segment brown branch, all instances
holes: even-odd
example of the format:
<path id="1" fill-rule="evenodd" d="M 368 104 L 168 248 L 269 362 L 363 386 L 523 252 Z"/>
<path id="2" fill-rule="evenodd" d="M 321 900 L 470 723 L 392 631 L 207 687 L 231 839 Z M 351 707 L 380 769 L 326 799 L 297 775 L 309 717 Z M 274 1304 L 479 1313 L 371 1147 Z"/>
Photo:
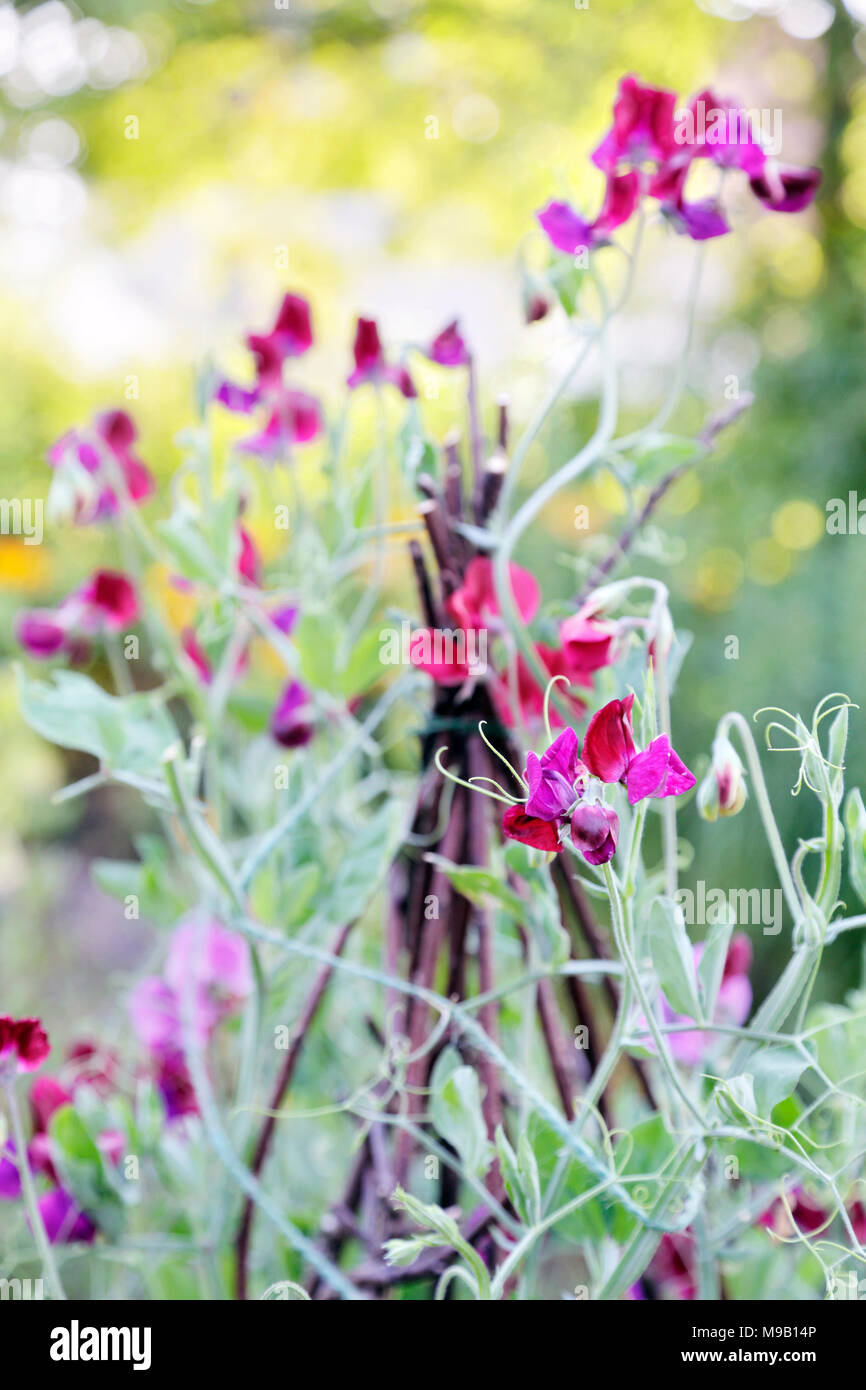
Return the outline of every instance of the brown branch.
<path id="1" fill-rule="evenodd" d="M 263 1170 L 275 1130 L 277 1114 L 293 1076 L 302 1047 L 319 1008 L 335 967 L 329 964 L 321 968 L 317 975 L 282 1066 L 268 1107 L 270 1112 L 265 1119 L 259 1134 L 250 1170 L 253 1177 L 258 1178 Z M 248 1257 L 255 1206 L 251 1197 L 246 1197 L 235 1241 L 236 1260 L 235 1279 L 235 1298 L 246 1301 L 248 1286 Z M 330 954 L 340 956 L 355 922 L 350 922 L 341 928 L 330 948 Z"/>

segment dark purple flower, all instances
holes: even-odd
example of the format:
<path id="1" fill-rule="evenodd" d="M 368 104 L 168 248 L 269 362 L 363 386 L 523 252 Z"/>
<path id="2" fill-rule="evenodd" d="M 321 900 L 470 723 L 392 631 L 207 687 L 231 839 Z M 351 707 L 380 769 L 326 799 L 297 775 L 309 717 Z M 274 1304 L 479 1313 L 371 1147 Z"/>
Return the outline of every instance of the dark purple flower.
<path id="1" fill-rule="evenodd" d="M 0 1151 L 0 1200 L 19 1200 L 22 1191 L 19 1168 L 16 1157 L 16 1150 L 14 1144 L 10 1139 Z"/>
<path id="2" fill-rule="evenodd" d="M 314 713 L 308 692 L 298 681 L 292 680 L 286 685 L 272 714 L 270 724 L 270 731 L 275 740 L 284 747 L 292 748 L 304 745 L 312 739 L 314 732 Z"/>
<path id="3" fill-rule="evenodd" d="M 597 800 L 579 802 L 571 818 L 571 829 L 572 841 L 588 863 L 595 865 L 606 863 L 613 857 L 617 846 L 619 827 L 618 817 L 613 809 Z"/>
<path id="4" fill-rule="evenodd" d="M 768 160 L 762 172 L 749 180 L 752 190 L 768 210 L 788 213 L 797 212 L 809 205 L 813 200 L 821 181 L 821 172 L 817 167 L 801 168 L 780 165 Z"/>

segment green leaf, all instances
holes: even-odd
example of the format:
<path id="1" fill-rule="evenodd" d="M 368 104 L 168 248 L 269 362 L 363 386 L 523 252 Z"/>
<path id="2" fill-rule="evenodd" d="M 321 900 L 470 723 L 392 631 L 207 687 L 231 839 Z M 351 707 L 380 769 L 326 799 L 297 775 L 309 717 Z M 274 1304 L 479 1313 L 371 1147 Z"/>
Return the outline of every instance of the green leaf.
<path id="1" fill-rule="evenodd" d="M 860 790 L 855 788 L 850 791 L 845 803 L 844 819 L 847 832 L 847 845 L 848 849 L 847 866 L 849 879 L 862 903 L 866 905 L 866 812 Z"/>
<path id="2" fill-rule="evenodd" d="M 706 937 L 702 954 L 697 969 L 697 974 L 703 1017 L 709 1020 L 713 1018 L 718 992 L 722 982 L 724 967 L 733 927 L 732 916 L 730 921 L 723 918 L 712 925 Z"/>
<path id="3" fill-rule="evenodd" d="M 480 867 L 458 865 L 438 855 L 431 854 L 427 857 L 447 876 L 459 893 L 475 905 L 483 907 L 492 899 L 516 921 L 523 921 L 527 914 L 526 904 L 510 887 L 491 871 Z"/>
<path id="4" fill-rule="evenodd" d="M 445 1048 L 437 1060 L 431 1079 L 431 1117 L 438 1134 L 455 1148 L 467 1173 L 479 1178 L 488 1170 L 492 1154 L 481 1106 L 481 1089 L 479 1079 L 473 1068 L 462 1064 L 456 1049 Z"/>
<path id="5" fill-rule="evenodd" d="M 182 505 L 168 518 L 156 523 L 155 528 L 178 570 L 186 578 L 195 582 L 203 582 L 218 589 L 224 578 L 226 572 L 201 531 L 197 514 L 188 506 Z"/>
<path id="6" fill-rule="evenodd" d="M 93 754 L 107 769 L 154 776 L 163 753 L 177 735 L 168 714 L 150 695 L 144 693 L 120 697 L 110 695 L 88 677 L 78 672 L 56 671 L 52 681 L 31 680 L 19 669 L 18 674 L 19 699 L 22 714 L 29 725 L 50 742 Z"/>
<path id="7" fill-rule="evenodd" d="M 749 1065 L 753 1080 L 755 1103 L 759 1117 L 769 1119 L 776 1104 L 792 1095 L 802 1074 L 810 1064 L 800 1051 L 791 1045 L 771 1047 L 761 1050 L 750 1059 Z"/>
<path id="8" fill-rule="evenodd" d="M 667 1000 L 676 1012 L 700 1022 L 702 1015 L 693 952 L 686 930 L 681 907 L 670 898 L 659 896 L 654 900 L 650 912 L 647 934 L 647 943 L 655 972 Z"/>

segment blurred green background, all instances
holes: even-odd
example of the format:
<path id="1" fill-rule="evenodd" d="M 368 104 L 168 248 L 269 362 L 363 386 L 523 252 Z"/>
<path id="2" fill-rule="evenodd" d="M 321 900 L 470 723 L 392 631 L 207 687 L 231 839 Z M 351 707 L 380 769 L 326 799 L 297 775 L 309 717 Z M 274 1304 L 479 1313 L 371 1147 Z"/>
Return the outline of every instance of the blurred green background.
<path id="1" fill-rule="evenodd" d="M 863 537 L 826 534 L 827 500 L 864 489 L 866 216 L 866 3 L 822 0 L 639 0 L 533 0 L 376 0 L 372 3 L 137 1 L 75 5 L 48 0 L 0 9 L 0 297 L 6 326 L 0 342 L 0 453 L 6 497 L 47 495 L 46 446 L 97 408 L 126 404 L 141 426 L 141 454 L 163 481 L 178 461 L 174 437 L 191 419 L 193 370 L 208 354 L 241 371 L 240 333 L 267 324 L 284 289 L 306 292 L 314 302 L 318 346 L 303 365 L 303 380 L 337 408 L 356 312 L 377 315 L 389 342 L 423 341 L 457 314 L 477 353 L 489 421 L 497 392 L 508 392 L 518 428 L 562 368 L 566 333 L 556 315 L 529 329 L 522 324 L 517 253 L 540 254 L 532 213 L 551 196 L 597 201 L 601 180 L 587 156 L 606 127 L 618 77 L 628 70 L 687 95 L 708 85 L 750 107 L 782 110 L 783 160 L 822 165 L 825 180 L 816 208 L 794 218 L 764 214 L 742 189 L 728 202 L 735 233 L 708 246 L 688 390 L 674 426 L 687 432 L 724 403 L 729 380 L 756 393 L 756 406 L 699 472 L 678 485 L 656 520 L 667 563 L 637 554 L 633 562 L 668 579 L 677 623 L 695 635 L 675 700 L 676 746 L 694 766 L 725 709 L 780 705 L 807 715 L 826 691 L 841 690 L 866 705 L 862 594 L 866 580 Z M 0 757 L 0 971 L 3 1009 L 37 1010 L 49 975 L 60 1028 L 105 1011 L 104 987 L 121 986 L 147 946 L 87 879 L 91 857 L 127 854 L 134 803 L 115 790 L 66 807 L 51 807 L 50 794 L 76 773 L 72 759 L 44 745 L 17 717 L 9 663 L 0 670 L 3 741 Z M 626 428 L 650 417 L 682 348 L 682 309 L 694 248 L 662 232 L 651 239 L 636 296 L 618 337 Z M 108 532 L 48 527 L 41 547 L 0 536 L 0 650 L 13 657 L 12 619 L 19 607 L 54 602 L 112 550 Z M 606 477 L 557 503 L 520 552 L 552 601 L 574 592 L 574 564 L 620 522 L 622 495 Z M 680 819 L 709 886 L 776 886 L 751 804 L 738 819 L 704 827 L 690 808 Z M 589 373 L 528 460 L 528 485 L 570 455 L 593 421 L 594 376 Z M 795 760 L 779 753 L 766 759 L 786 843 L 817 827 L 807 794 L 794 801 Z M 836 995 L 859 976 L 858 933 L 835 946 L 818 991 Z M 457 398 L 449 381 L 426 407 L 431 432 L 441 438 L 452 423 Z M 852 714 L 851 780 L 866 781 L 862 713 Z M 784 941 L 759 944 L 758 990 L 777 968 Z M 575 503 L 590 506 L 591 537 L 573 530 Z M 392 577 L 410 603 L 408 570 Z M 725 659 L 727 637 L 738 637 L 739 658 Z"/>

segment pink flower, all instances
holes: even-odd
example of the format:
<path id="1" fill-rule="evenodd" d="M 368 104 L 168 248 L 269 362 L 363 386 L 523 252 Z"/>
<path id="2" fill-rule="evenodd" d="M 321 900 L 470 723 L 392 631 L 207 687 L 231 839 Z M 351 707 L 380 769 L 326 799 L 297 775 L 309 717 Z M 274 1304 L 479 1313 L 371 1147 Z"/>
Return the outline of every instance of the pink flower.
<path id="1" fill-rule="evenodd" d="M 707 157 L 719 167 L 740 169 L 751 176 L 761 173 L 767 158 L 747 113 L 743 113 L 735 100 L 718 98 L 709 90 L 704 90 L 693 97 L 689 104 L 690 124 L 685 133 L 693 133 L 693 138 L 681 141 L 685 158 Z"/>
<path id="2" fill-rule="evenodd" d="M 466 365 L 471 358 L 465 341 L 459 330 L 458 320 L 454 320 L 443 329 L 432 341 L 426 354 L 431 360 L 442 366 L 450 367 Z"/>
<path id="3" fill-rule="evenodd" d="M 184 653 L 194 667 L 203 685 L 211 685 L 213 678 L 213 671 L 211 662 L 199 641 L 196 632 L 191 628 L 187 627 L 181 631 L 181 647 Z"/>
<path id="4" fill-rule="evenodd" d="M 42 1076 L 35 1079 L 30 1087 L 29 1098 L 35 1133 L 45 1131 L 54 1112 L 72 1101 L 72 1093 L 55 1078 L 50 1076 Z"/>
<path id="5" fill-rule="evenodd" d="M 409 644 L 409 658 L 412 664 L 427 674 L 438 684 L 444 686 L 460 686 L 474 674 L 467 661 L 460 658 L 458 645 L 452 641 L 450 647 L 446 647 L 441 634 L 436 629 L 420 628 L 412 632 Z"/>
<path id="6" fill-rule="evenodd" d="M 375 320 L 358 317 L 353 352 L 355 367 L 346 382 L 352 390 L 366 383 L 377 385 L 387 382 L 395 386 L 408 399 L 416 397 L 417 393 L 407 370 L 402 366 L 389 366 L 386 361 Z"/>
<path id="7" fill-rule="evenodd" d="M 312 441 L 322 432 L 321 408 L 315 398 L 304 392 L 295 390 L 282 390 L 272 401 L 272 407 L 262 431 L 239 442 L 238 448 L 271 462 L 294 446 Z"/>
<path id="8" fill-rule="evenodd" d="M 101 629 L 117 632 L 135 623 L 139 615 L 138 597 L 133 582 L 122 572 L 98 569 L 81 588 L 66 601 L 73 613 L 73 620 L 78 628 L 88 632 Z"/>
<path id="9" fill-rule="evenodd" d="M 135 1031 L 147 1049 L 157 1057 L 183 1051 L 185 991 L 190 993 L 191 1028 L 203 1047 L 218 1023 L 238 1009 L 253 987 L 248 947 L 244 939 L 212 919 L 204 921 L 193 917 L 181 924 L 172 936 L 163 975 L 142 978 L 131 993 L 128 1006 Z"/>
<path id="10" fill-rule="evenodd" d="M 62 601 L 55 610 L 29 610 L 19 615 L 16 624 L 16 638 L 33 657 L 45 659 L 63 652 L 75 660 L 87 655 L 87 643 L 81 639 L 103 632 L 118 632 L 137 621 L 139 614 L 138 596 L 133 582 L 122 572 L 98 570 L 79 588 Z"/>
<path id="11" fill-rule="evenodd" d="M 621 79 L 617 98 L 613 110 L 613 127 L 592 154 L 592 161 L 605 172 L 612 170 L 622 161 L 638 166 L 649 160 L 663 161 L 676 151 L 674 124 L 676 93 L 642 84 L 633 74 Z"/>
<path id="12" fill-rule="evenodd" d="M 303 746 L 313 738 L 315 714 L 308 692 L 300 682 L 291 679 L 285 687 L 271 716 L 270 731 L 273 738 L 282 746 L 288 748 Z"/>
<path id="13" fill-rule="evenodd" d="M 256 362 L 257 378 L 260 385 L 272 385 L 281 383 L 283 362 L 288 358 L 303 355 L 312 346 L 313 338 L 310 304 L 301 296 L 289 293 L 284 296 L 273 327 L 269 333 L 262 335 L 250 334 L 247 338 L 247 344 L 254 356 Z"/>
<path id="14" fill-rule="evenodd" d="M 591 616 L 585 616 L 580 612 L 565 620 L 560 626 L 559 636 L 567 670 L 571 673 L 575 683 L 587 684 L 586 678 L 597 670 L 610 664 L 614 658 L 611 651 L 617 632 L 616 626 Z"/>
<path id="15" fill-rule="evenodd" d="M 751 943 L 743 933 L 737 933 L 730 941 L 723 970 L 723 975 L 713 1012 L 713 1022 L 739 1026 L 744 1023 L 748 1016 L 752 1001 L 752 992 L 748 974 L 752 959 Z M 668 1034 L 669 1045 L 674 1056 L 685 1065 L 698 1065 L 712 1049 L 719 1036 L 702 1030 Z M 662 1019 L 664 1023 L 683 1023 L 691 1021 L 688 1016 L 676 1014 L 663 997 L 662 1002 Z M 699 964 L 704 950 L 704 943 L 699 943 L 693 947 L 695 967 Z"/>
<path id="16" fill-rule="evenodd" d="M 117 515 L 126 500 L 138 505 L 155 491 L 155 482 L 147 467 L 131 450 L 138 433 L 134 422 L 125 411 L 115 410 L 97 416 L 89 430 L 72 430 L 63 435 L 48 451 L 48 463 L 68 476 L 75 498 L 75 520 L 84 523 Z M 85 487 L 82 480 L 75 477 L 75 468 L 81 468 L 94 479 L 92 489 Z M 117 490 L 118 480 L 121 485 L 119 498 Z"/>
<path id="17" fill-rule="evenodd" d="M 619 820 L 613 808 L 596 800 L 579 802 L 571 818 L 572 840 L 588 863 L 596 865 L 608 862 L 613 856 L 617 846 L 619 831 Z"/>
<path id="18" fill-rule="evenodd" d="M 500 614 L 499 603 L 494 582 L 492 561 L 486 557 L 475 557 L 467 565 L 462 585 L 451 594 L 446 605 L 449 612 L 465 629 L 496 628 Z M 512 595 L 521 619 L 525 625 L 532 621 L 538 611 L 540 596 L 539 584 L 531 573 L 512 563 L 509 567 L 509 577 Z"/>
<path id="19" fill-rule="evenodd" d="M 686 164 L 663 167 L 650 183 L 649 193 L 660 201 L 663 212 L 678 230 L 696 241 L 708 240 L 725 234 L 731 230 L 717 201 L 713 199 L 705 199 L 690 203 L 685 200 L 685 187 L 690 167 Z"/>
<path id="20" fill-rule="evenodd" d="M 243 526 L 239 525 L 237 529 L 237 533 L 239 544 L 239 553 L 237 563 L 237 573 L 250 584 L 258 587 L 261 583 L 262 571 L 262 564 L 261 557 L 252 536 Z"/>
<path id="21" fill-rule="evenodd" d="M 50 1052 L 50 1046 L 46 1032 L 40 1020 L 34 1017 L 26 1017 L 16 1021 L 7 1015 L 0 1017 L 0 1075 L 6 1076 L 34 1071 L 40 1067 Z"/>

